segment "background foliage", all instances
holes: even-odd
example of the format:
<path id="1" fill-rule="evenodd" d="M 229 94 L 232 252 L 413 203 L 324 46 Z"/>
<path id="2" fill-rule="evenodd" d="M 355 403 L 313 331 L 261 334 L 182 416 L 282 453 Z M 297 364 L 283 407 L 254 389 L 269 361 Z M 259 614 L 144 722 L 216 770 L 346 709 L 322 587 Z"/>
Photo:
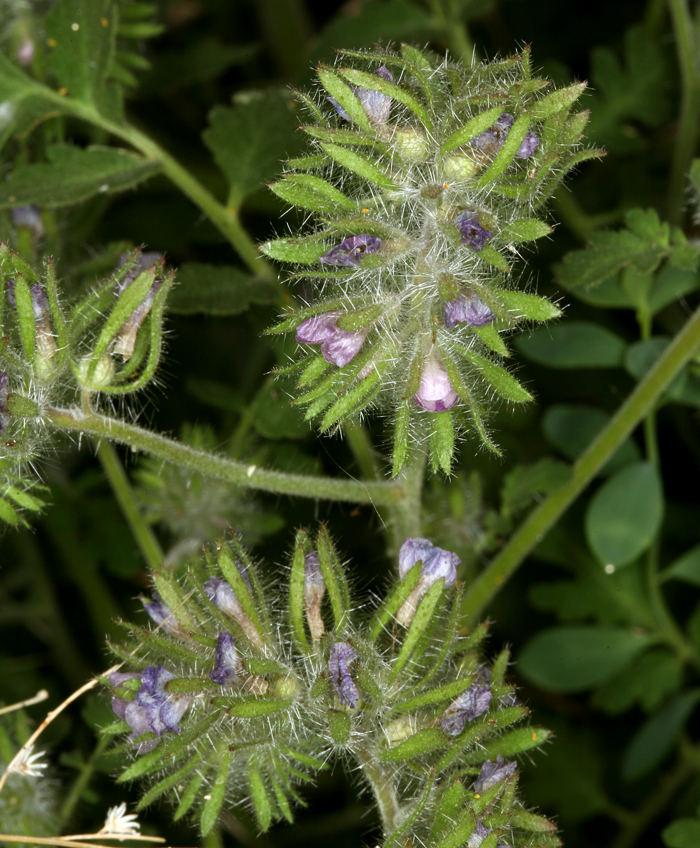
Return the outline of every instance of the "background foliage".
<path id="1" fill-rule="evenodd" d="M 698 302 L 697 251 L 684 240 L 698 237 L 685 175 L 677 172 L 678 104 L 693 109 L 674 44 L 672 18 L 679 3 L 590 3 L 569 12 L 549 0 L 389 0 L 315 5 L 293 0 L 165 0 L 155 5 L 123 1 L 116 43 L 108 26 L 72 31 L 83 7 L 80 0 L 52 3 L 0 0 L 0 36 L 8 67 L 0 65 L 0 237 L 31 262 L 52 254 L 66 290 L 76 293 L 111 271 L 123 251 L 139 246 L 164 254 L 179 273 L 169 301 L 166 360 L 156 384 L 128 408 L 140 421 L 255 465 L 302 473 L 358 476 L 372 470 L 359 435 L 318 439 L 288 401 L 286 385 L 267 376 L 292 350 L 262 334 L 291 296 L 241 232 L 261 242 L 285 231 L 284 205 L 265 188 L 285 159 L 303 152 L 298 110 L 287 89 L 309 86 L 314 63 L 333 61 L 335 49 L 404 41 L 486 58 L 531 44 L 534 63 L 561 85 L 587 78 L 592 86 L 581 103 L 592 112 L 586 138 L 609 152 L 603 163 L 585 164 L 552 205 L 553 237 L 540 241 L 527 269 L 538 291 L 566 307 L 563 321 L 520 338 L 520 378 L 537 397 L 536 404 L 496 414 L 494 424 L 505 458 L 497 460 L 466 440 L 451 481 L 434 476 L 426 484 L 425 534 L 463 557 L 466 583 L 479 573 L 533 507 L 565 481 L 569 468 L 667 346 Z M 659 845 L 677 848 L 699 844 L 700 768 L 697 707 L 700 702 L 700 535 L 698 494 L 700 366 L 691 361 L 660 399 L 655 413 L 621 447 L 485 611 L 493 622 L 488 652 L 495 656 L 506 643 L 515 649 L 512 676 L 540 725 L 554 729 L 554 741 L 523 771 L 524 797 L 558 822 L 566 846 Z M 147 588 L 145 561 L 95 457 L 94 444 L 67 440 L 40 468 L 49 506 L 25 528 L 0 538 L 0 697 L 8 704 L 48 688 L 52 706 L 108 664 L 103 637 L 116 635 L 115 620 L 139 616 L 136 596 Z M 294 528 L 323 519 L 353 564 L 358 591 L 384 590 L 391 565 L 384 552 L 382 520 L 368 504 L 355 507 L 242 491 L 121 452 L 142 510 L 172 564 L 233 523 L 260 555 L 279 564 L 291 548 Z M 110 720 L 108 707 L 96 697 L 57 720 L 47 733 L 54 779 L 69 788 L 52 814 L 69 833 L 98 829 L 106 807 L 128 797 L 109 777 L 116 769 L 95 729 Z M 251 818 L 227 815 L 209 843 L 372 845 L 374 819 L 338 768 L 320 781 L 295 827 L 279 826 L 260 838 Z M 150 136 L 221 202 L 221 218 L 208 217 L 172 181 L 177 163 L 147 155 Z M 36 46 L 30 73 L 59 91 L 50 101 L 7 69 L 27 39 Z M 172 825 L 168 808 L 155 806 L 141 818 L 174 844 L 192 844 L 192 831 Z M 11 206 L 39 203 L 41 223 L 33 230 L 12 220 Z M 388 443 L 381 419 L 368 425 L 379 451 Z M 124 108 L 132 129 L 115 135 Z M 115 5 L 103 1 L 107 23 Z"/>

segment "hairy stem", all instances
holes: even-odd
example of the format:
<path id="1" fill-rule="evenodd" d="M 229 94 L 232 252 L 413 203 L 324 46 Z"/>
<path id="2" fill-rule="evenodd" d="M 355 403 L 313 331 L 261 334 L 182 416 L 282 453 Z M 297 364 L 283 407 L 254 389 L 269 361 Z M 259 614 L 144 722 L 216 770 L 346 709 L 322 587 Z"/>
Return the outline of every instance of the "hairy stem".
<path id="1" fill-rule="evenodd" d="M 177 441 L 121 420 L 75 408 L 46 408 L 45 413 L 49 424 L 64 431 L 85 434 L 125 444 L 138 451 L 143 451 L 162 460 L 188 468 L 203 475 L 224 480 L 240 486 L 269 492 L 321 499 L 357 503 L 370 503 L 376 506 L 388 506 L 402 503 L 406 498 L 402 486 L 394 482 L 361 482 L 317 476 L 285 473 L 260 468 L 190 447 Z"/>
<path id="2" fill-rule="evenodd" d="M 373 792 L 381 818 L 383 833 L 386 835 L 392 831 L 396 825 L 400 811 L 400 806 L 390 777 L 382 768 L 371 754 L 361 750 L 357 754 L 363 773 Z"/>
<path id="3" fill-rule="evenodd" d="M 697 41 L 694 25 L 688 6 L 687 0 L 668 0 L 674 31 L 681 75 L 681 105 L 667 199 L 667 218 L 673 225 L 682 222 L 687 174 L 697 144 L 700 127 L 700 78 L 696 67 Z"/>
<path id="4" fill-rule="evenodd" d="M 462 604 L 463 623 L 467 624 L 475 622 L 503 584 L 514 572 L 530 552 L 591 481 L 609 458 L 653 407 L 657 399 L 691 357 L 700 343 L 700 308 L 698 308 L 664 353 L 631 394 L 610 422 L 573 466 L 571 478 L 542 502 L 528 517 L 508 543 L 467 591 Z"/>
<path id="5" fill-rule="evenodd" d="M 125 470 L 113 446 L 107 441 L 103 440 L 97 444 L 96 452 L 106 476 L 134 537 L 150 569 L 157 569 L 163 561 L 163 553 L 153 532 L 142 516 L 135 501 L 134 494 Z"/>

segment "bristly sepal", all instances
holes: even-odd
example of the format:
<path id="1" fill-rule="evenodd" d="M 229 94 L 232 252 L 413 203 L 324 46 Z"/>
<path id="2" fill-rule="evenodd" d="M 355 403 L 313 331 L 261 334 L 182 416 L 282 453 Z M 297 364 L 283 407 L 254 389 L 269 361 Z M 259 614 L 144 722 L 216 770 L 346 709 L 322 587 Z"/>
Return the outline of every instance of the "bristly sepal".
<path id="1" fill-rule="evenodd" d="M 317 96 L 301 96 L 310 122 L 302 127 L 314 148 L 312 156 L 288 162 L 288 170 L 270 188 L 283 202 L 311 214 L 312 226 L 301 235 L 270 240 L 260 247 L 268 257 L 292 266 L 291 278 L 317 280 L 320 295 L 312 305 L 290 311 L 270 333 L 294 333 L 305 356 L 296 402 L 307 407 L 306 417 L 319 419 L 321 431 L 333 431 L 371 407 L 387 411 L 396 419 L 392 474 L 398 475 L 410 456 L 409 446 L 427 444 L 433 468 L 450 474 L 456 438 L 466 429 L 475 432 L 488 449 L 499 452 L 487 429 L 488 414 L 496 399 L 525 404 L 532 397 L 500 364 L 509 355 L 503 339 L 529 323 L 556 319 L 561 312 L 546 299 L 517 289 L 512 266 L 525 245 L 552 233 L 551 225 L 535 216 L 563 178 L 580 161 L 603 154 L 580 144 L 588 113 L 571 111 L 587 85 L 583 82 L 552 91 L 548 81 L 532 77 L 528 49 L 508 59 L 467 68 L 403 44 L 400 51 L 341 51 L 336 67 L 320 66 Z"/>

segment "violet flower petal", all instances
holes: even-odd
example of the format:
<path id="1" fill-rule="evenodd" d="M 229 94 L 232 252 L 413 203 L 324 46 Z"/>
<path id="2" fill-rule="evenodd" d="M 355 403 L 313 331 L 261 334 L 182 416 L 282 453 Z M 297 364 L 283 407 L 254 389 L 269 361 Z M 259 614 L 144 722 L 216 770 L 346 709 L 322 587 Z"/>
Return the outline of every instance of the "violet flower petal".
<path id="1" fill-rule="evenodd" d="M 479 776 L 473 785 L 475 793 L 480 794 L 508 777 L 514 773 L 518 764 L 514 761 L 506 763 L 501 755 L 498 755 L 496 762 L 489 760 L 483 763 Z"/>
<path id="2" fill-rule="evenodd" d="M 327 265 L 357 267 L 364 255 L 375 253 L 381 248 L 382 242 L 381 238 L 367 234 L 360 234 L 346 239 L 339 245 L 331 249 L 319 258 L 319 263 Z"/>
<path id="3" fill-rule="evenodd" d="M 297 327 L 296 334 L 296 341 L 300 343 L 311 344 L 319 344 L 327 340 L 337 331 L 336 324 L 338 316 L 338 312 L 329 312 L 313 316 L 303 322 Z"/>
<path id="4" fill-rule="evenodd" d="M 495 317 L 494 313 L 477 295 L 473 294 L 468 298 L 464 296 L 454 300 L 446 302 L 443 307 L 445 328 L 451 329 L 459 323 L 465 323 L 471 326 L 482 327 L 492 322 Z"/>
<path id="5" fill-rule="evenodd" d="M 210 673 L 211 680 L 220 685 L 229 685 L 233 683 L 237 684 L 241 682 L 240 674 L 245 671 L 245 667 L 231 635 L 226 632 L 219 632 L 217 639 L 217 645 L 215 653 L 215 667 Z"/>
<path id="6" fill-rule="evenodd" d="M 487 836 L 491 833 L 491 830 L 486 828 L 481 821 L 478 821 L 467 842 L 467 848 L 479 848 L 479 847 Z"/>
<path id="7" fill-rule="evenodd" d="M 442 730 L 448 735 L 457 736 L 463 731 L 467 721 L 471 721 L 488 710 L 491 701 L 492 693 L 488 686 L 472 685 L 455 699 L 445 711 L 441 719 Z"/>
<path id="8" fill-rule="evenodd" d="M 420 537 L 413 537 L 405 540 L 401 546 L 398 559 L 399 573 L 402 580 L 413 566 L 420 561 L 424 563 L 433 554 L 435 547 L 428 539 Z"/>
<path id="9" fill-rule="evenodd" d="M 364 342 L 367 331 L 345 331 L 340 329 L 336 329 L 332 336 L 323 341 L 321 348 L 322 355 L 326 361 L 339 367 L 343 367 L 349 363 L 357 354 L 360 350 Z"/>
<path id="10" fill-rule="evenodd" d="M 331 649 L 328 664 L 328 668 L 334 686 L 338 694 L 341 705 L 345 705 L 351 708 L 355 708 L 359 696 L 359 692 L 349 672 L 348 665 L 356 659 L 358 655 L 356 650 L 347 642 L 335 642 Z"/>
<path id="11" fill-rule="evenodd" d="M 486 229 L 479 224 L 479 218 L 477 213 L 472 211 L 465 211 L 458 216 L 455 222 L 461 233 L 460 243 L 465 244 L 477 252 L 482 250 L 486 241 L 493 237 L 493 232 Z"/>
<path id="12" fill-rule="evenodd" d="M 516 154 L 516 157 L 522 159 L 526 159 L 533 155 L 540 143 L 539 139 L 532 131 L 528 131 Z"/>
<path id="13" fill-rule="evenodd" d="M 445 368 L 435 355 L 431 355 L 424 364 L 419 389 L 413 397 L 414 402 L 426 410 L 433 412 L 440 412 L 450 409 L 458 401 L 458 396 L 453 387 Z"/>
<path id="14" fill-rule="evenodd" d="M 514 116 L 508 113 L 502 113 L 494 124 L 471 141 L 471 145 L 477 149 L 490 156 L 494 156 L 502 147 L 514 122 Z"/>
<path id="15" fill-rule="evenodd" d="M 226 614 L 237 620 L 244 614 L 244 610 L 234 591 L 227 581 L 218 577 L 212 577 L 204 583 L 203 588 L 207 597 L 213 605 Z"/>
<path id="16" fill-rule="evenodd" d="M 385 124 L 390 115 L 392 98 L 385 94 L 361 87 L 351 86 L 370 121 L 376 124 Z M 352 118 L 342 106 L 332 97 L 328 95 L 327 99 L 342 119 L 352 123 Z M 383 65 L 376 70 L 374 74 L 388 81 L 393 83 L 393 74 Z"/>

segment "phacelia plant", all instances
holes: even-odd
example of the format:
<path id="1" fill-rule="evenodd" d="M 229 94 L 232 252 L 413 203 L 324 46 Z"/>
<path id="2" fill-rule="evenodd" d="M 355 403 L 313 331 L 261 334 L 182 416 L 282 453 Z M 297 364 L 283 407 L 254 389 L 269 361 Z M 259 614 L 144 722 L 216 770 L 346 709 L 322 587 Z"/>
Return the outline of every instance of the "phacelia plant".
<path id="1" fill-rule="evenodd" d="M 549 81 L 531 75 L 529 50 L 504 60 L 468 68 L 403 45 L 400 51 L 342 52 L 338 66 L 318 68 L 320 87 L 316 97 L 300 96 L 312 119 L 302 130 L 314 141 L 313 155 L 289 161 L 288 171 L 270 187 L 279 198 L 308 215 L 305 234 L 268 241 L 261 248 L 267 256 L 297 266 L 291 277 L 316 281 L 320 295 L 308 307 L 293 310 L 270 333 L 295 333 L 304 355 L 286 370 L 299 372 L 297 403 L 306 405 L 308 420 L 320 416 L 322 431 L 332 430 L 370 406 L 389 412 L 395 420 L 393 472 L 396 476 L 410 459 L 411 446 L 429 442 L 432 466 L 450 472 L 456 429 L 472 428 L 490 450 L 499 451 L 487 432 L 487 413 L 496 397 L 512 403 L 526 403 L 532 396 L 501 364 L 510 355 L 503 338 L 527 323 L 555 319 L 561 311 L 548 300 L 516 288 L 511 266 L 525 244 L 551 233 L 551 226 L 536 216 L 566 174 L 578 163 L 601 153 L 580 146 L 588 112 L 571 113 L 586 83 L 548 92 Z"/>
<path id="2" fill-rule="evenodd" d="M 504 651 L 490 667 L 482 662 L 476 649 L 486 633 L 485 625 L 464 636 L 455 627 L 461 593 L 456 579 L 459 558 L 421 538 L 407 538 L 399 551 L 398 579 L 379 609 L 358 614 L 342 565 L 324 528 L 313 543 L 305 531 L 298 532 L 290 569 L 288 598 L 273 606 L 255 567 L 237 540 L 221 541 L 179 581 L 162 571 L 155 573 L 153 598 L 143 600 L 154 627 L 127 625 L 129 641 L 111 647 L 129 669 L 110 674 L 114 711 L 120 719 L 105 730 L 129 735 L 121 747 L 135 758 L 119 779 L 147 778 L 152 783 L 138 806 L 144 807 L 166 793 L 174 793 L 178 804 L 175 819 L 196 812 L 204 834 L 214 826 L 223 804 L 249 803 L 263 831 L 276 819 L 291 819 L 299 788 L 337 757 L 360 772 L 376 797 L 387 845 L 558 846 L 552 823 L 526 810 L 516 796 L 518 755 L 545 742 L 548 732 L 533 726 L 515 727 L 529 714 L 504 678 L 510 656 Z"/>

